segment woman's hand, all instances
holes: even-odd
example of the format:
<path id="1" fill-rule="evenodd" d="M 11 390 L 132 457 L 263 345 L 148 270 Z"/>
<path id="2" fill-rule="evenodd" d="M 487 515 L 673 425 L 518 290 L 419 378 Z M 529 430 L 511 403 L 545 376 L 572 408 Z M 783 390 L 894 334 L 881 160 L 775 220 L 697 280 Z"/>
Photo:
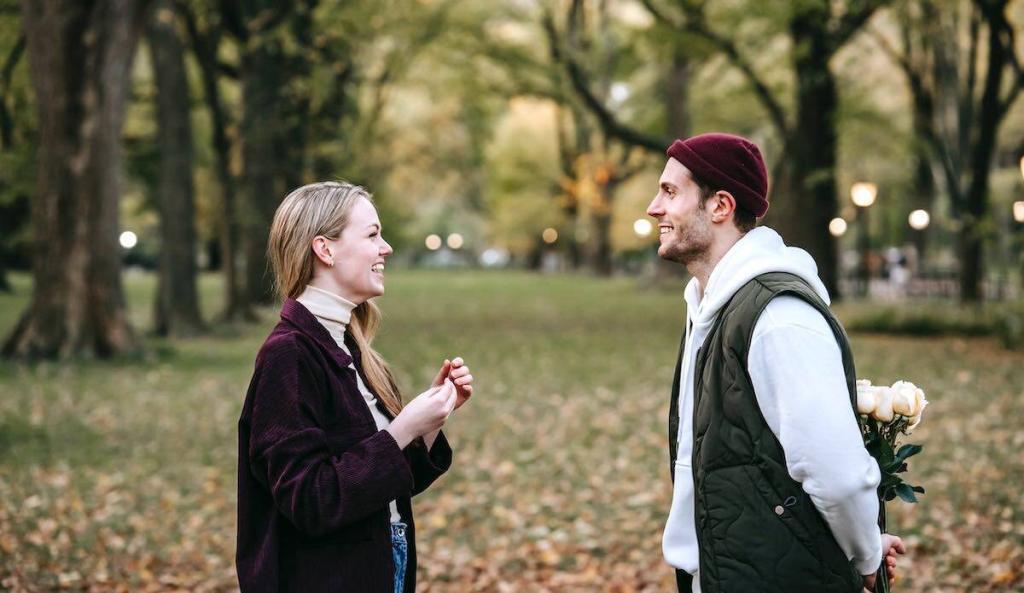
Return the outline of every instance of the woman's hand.
<path id="1" fill-rule="evenodd" d="M 441 384 L 432 387 L 409 402 L 395 418 L 387 429 L 395 439 L 402 450 L 416 438 L 439 430 L 454 409 L 457 397 L 455 385 L 449 380 L 444 379 Z"/>
<path id="2" fill-rule="evenodd" d="M 434 380 L 432 386 L 440 386 L 445 379 L 452 381 L 456 388 L 457 398 L 454 410 L 459 408 L 473 395 L 473 377 L 468 366 L 465 366 L 463 359 L 459 356 L 451 360 L 446 359 Z"/>

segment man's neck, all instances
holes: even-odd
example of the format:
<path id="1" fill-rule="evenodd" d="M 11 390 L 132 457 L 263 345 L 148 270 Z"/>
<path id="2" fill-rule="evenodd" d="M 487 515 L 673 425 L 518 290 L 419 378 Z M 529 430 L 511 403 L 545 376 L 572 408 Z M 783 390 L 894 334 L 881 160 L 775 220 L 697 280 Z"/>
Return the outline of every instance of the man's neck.
<path id="1" fill-rule="evenodd" d="M 745 234 L 738 231 L 732 233 L 716 236 L 707 252 L 700 258 L 691 262 L 686 266 L 689 273 L 698 280 L 699 292 L 700 297 L 703 298 L 705 289 L 715 268 L 725 255 Z"/>

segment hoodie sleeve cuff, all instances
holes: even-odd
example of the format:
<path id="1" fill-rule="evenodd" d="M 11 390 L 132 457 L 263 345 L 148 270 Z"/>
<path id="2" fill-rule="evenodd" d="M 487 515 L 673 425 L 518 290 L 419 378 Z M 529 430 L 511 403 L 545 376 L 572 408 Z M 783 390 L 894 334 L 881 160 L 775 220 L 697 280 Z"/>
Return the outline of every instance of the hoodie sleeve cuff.
<path id="1" fill-rule="evenodd" d="M 880 531 L 877 539 L 878 543 L 873 552 L 867 559 L 856 561 L 856 568 L 861 575 L 868 575 L 876 573 L 880 569 L 882 561 L 881 536 Z"/>

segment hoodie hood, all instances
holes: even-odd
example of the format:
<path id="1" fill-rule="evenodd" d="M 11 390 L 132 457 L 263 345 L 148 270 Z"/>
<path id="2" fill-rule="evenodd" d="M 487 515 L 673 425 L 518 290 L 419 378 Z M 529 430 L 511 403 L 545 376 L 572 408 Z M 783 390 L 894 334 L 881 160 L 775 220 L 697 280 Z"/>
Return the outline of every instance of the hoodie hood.
<path id="1" fill-rule="evenodd" d="M 746 234 L 734 244 L 714 268 L 702 297 L 698 279 L 692 277 L 685 289 L 684 296 L 687 303 L 688 317 L 697 325 L 709 324 L 725 304 L 740 288 L 756 276 L 771 272 L 784 272 L 793 274 L 805 280 L 826 303 L 830 304 L 830 298 L 824 285 L 818 277 L 816 264 L 811 256 L 802 249 L 786 246 L 779 233 L 767 227 L 757 227 Z"/>

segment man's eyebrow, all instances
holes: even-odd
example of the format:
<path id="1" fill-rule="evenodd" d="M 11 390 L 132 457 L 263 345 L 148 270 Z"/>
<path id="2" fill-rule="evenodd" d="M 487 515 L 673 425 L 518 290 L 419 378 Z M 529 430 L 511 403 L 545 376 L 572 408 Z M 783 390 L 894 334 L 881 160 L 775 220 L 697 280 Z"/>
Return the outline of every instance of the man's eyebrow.
<path id="1" fill-rule="evenodd" d="M 667 181 L 661 181 L 659 185 L 663 188 L 666 189 L 677 189 L 675 185 L 675 184 L 672 183 Z"/>

